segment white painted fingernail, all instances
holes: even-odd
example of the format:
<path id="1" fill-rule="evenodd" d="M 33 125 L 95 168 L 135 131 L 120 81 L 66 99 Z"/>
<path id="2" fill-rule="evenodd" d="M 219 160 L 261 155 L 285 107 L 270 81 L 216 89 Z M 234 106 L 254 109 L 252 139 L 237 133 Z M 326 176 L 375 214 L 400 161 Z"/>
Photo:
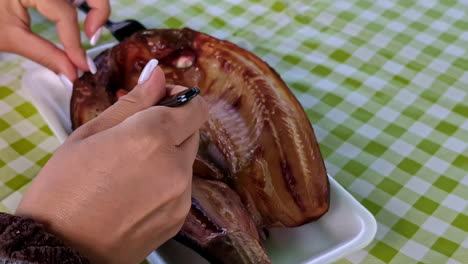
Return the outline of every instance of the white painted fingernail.
<path id="1" fill-rule="evenodd" d="M 89 71 L 93 74 L 94 74 L 98 71 L 97 70 L 96 66 L 93 60 L 88 56 L 87 57 L 87 62 L 89 69 Z"/>
<path id="2" fill-rule="evenodd" d="M 151 59 L 146 65 L 142 71 L 138 80 L 138 84 L 141 84 L 148 80 L 151 75 L 151 74 L 158 64 L 158 60 L 156 59 Z"/>
<path id="3" fill-rule="evenodd" d="M 77 72 L 78 78 L 82 77 L 84 73 L 83 71 L 78 69 Z"/>
<path id="4" fill-rule="evenodd" d="M 94 34 L 91 38 L 90 40 L 90 44 L 93 46 L 95 46 L 99 40 L 103 30 L 103 27 L 100 27 Z"/>
<path id="5" fill-rule="evenodd" d="M 72 90 L 73 88 L 73 83 L 63 74 L 58 74 L 58 76 L 65 88 Z"/>

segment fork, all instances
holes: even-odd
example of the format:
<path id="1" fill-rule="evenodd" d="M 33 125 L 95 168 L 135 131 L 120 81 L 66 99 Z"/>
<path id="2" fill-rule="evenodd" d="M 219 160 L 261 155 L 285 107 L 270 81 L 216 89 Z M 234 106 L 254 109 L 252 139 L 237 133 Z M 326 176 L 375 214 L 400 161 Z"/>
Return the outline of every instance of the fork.
<path id="1" fill-rule="evenodd" d="M 113 22 L 109 20 L 105 23 L 105 26 L 118 41 L 120 42 L 131 36 L 134 33 L 138 31 L 146 29 L 146 27 L 142 25 L 142 24 L 135 20 L 126 20 L 119 22 Z M 91 9 L 88 4 L 85 2 L 78 7 L 81 11 L 82 11 L 88 14 Z"/>

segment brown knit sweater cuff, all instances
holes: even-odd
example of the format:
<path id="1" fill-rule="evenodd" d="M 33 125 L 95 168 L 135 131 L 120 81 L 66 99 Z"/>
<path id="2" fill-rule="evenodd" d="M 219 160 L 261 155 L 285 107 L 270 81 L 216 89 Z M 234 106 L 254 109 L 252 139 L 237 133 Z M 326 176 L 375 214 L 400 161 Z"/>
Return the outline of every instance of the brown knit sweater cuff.
<path id="1" fill-rule="evenodd" d="M 75 250 L 67 246 L 58 239 L 45 231 L 42 225 L 31 219 L 2 213 L 0 213 L 0 263 L 37 264 L 53 264 L 57 263 L 68 264 L 90 264 L 89 260 Z"/>

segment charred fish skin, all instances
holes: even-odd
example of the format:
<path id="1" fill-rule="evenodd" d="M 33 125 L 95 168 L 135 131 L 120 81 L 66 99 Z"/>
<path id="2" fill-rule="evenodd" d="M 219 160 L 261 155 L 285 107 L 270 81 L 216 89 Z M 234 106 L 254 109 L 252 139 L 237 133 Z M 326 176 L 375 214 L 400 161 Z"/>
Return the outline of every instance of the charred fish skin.
<path id="1" fill-rule="evenodd" d="M 271 261 L 258 241 L 252 239 L 241 232 L 232 232 L 212 239 L 208 245 L 202 248 L 191 240 L 188 240 L 181 232 L 176 236 L 175 240 L 193 249 L 212 264 L 271 264 Z"/>
<path id="2" fill-rule="evenodd" d="M 259 236 L 255 224 L 246 211 L 243 206 L 239 196 L 225 184 L 219 181 L 208 180 L 195 176 L 192 188 L 192 207 L 181 230 L 175 239 L 193 249 L 212 263 L 220 263 L 267 264 L 271 263 L 262 246 L 259 240 Z"/>

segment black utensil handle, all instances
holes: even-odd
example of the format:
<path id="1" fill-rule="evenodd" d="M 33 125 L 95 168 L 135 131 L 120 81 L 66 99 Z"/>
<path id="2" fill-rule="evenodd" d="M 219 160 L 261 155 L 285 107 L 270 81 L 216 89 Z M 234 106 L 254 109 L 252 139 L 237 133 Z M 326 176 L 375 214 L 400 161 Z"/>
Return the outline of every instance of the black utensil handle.
<path id="1" fill-rule="evenodd" d="M 83 2 L 79 7 L 78 5 L 78 9 L 79 9 L 84 12 L 87 13 L 89 13 L 91 9 L 87 3 L 85 2 Z"/>
<path id="2" fill-rule="evenodd" d="M 202 91 L 197 87 L 193 87 L 186 90 L 180 92 L 176 94 L 168 96 L 164 98 L 157 104 L 158 106 L 177 107 L 183 105 L 187 103 L 198 95 Z"/>
<path id="3" fill-rule="evenodd" d="M 91 7 L 88 5 L 86 1 L 84 2 L 79 6 L 78 5 L 78 9 L 86 13 L 89 13 L 91 11 Z M 113 21 L 107 20 L 105 24 L 106 27 L 109 27 L 113 25 L 115 23 L 111 22 Z"/>

